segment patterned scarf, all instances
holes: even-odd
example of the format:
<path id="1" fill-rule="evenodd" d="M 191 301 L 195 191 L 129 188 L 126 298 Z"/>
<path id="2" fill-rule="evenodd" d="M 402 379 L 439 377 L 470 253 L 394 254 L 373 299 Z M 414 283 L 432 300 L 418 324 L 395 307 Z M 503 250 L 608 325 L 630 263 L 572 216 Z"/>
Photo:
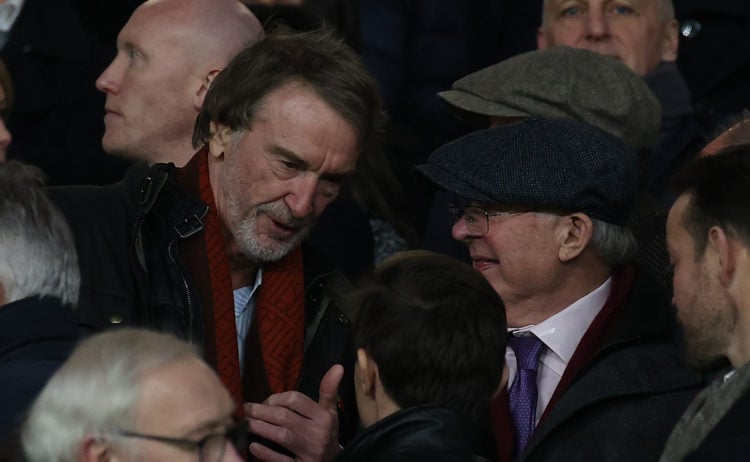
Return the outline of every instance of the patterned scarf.
<path id="1" fill-rule="evenodd" d="M 199 247 L 208 268 L 210 284 L 201 283 L 206 265 L 201 272 L 195 265 L 195 258 L 188 259 L 188 266 L 196 280 L 205 310 L 207 359 L 214 365 L 222 381 L 238 404 L 247 400 L 259 402 L 271 394 L 295 389 L 301 373 L 305 330 L 304 295 L 304 278 L 301 248 L 297 247 L 281 260 L 263 267 L 263 280 L 256 305 L 255 316 L 245 344 L 245 366 L 241 378 L 237 341 L 231 273 L 222 232 L 221 222 L 217 212 L 208 172 L 208 152 L 204 147 L 180 173 L 180 183 L 189 190 L 194 189 L 197 182 L 200 199 L 209 207 L 204 220 L 203 241 Z M 196 253 L 187 252 L 188 257 Z"/>

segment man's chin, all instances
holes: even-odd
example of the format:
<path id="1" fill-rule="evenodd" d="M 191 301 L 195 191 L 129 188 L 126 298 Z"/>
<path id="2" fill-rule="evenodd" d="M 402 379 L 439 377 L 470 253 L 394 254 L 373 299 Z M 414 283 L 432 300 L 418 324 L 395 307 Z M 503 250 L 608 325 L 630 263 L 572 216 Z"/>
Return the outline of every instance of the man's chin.
<path id="1" fill-rule="evenodd" d="M 268 236 L 256 243 L 245 248 L 244 255 L 249 259 L 259 264 L 275 262 L 281 260 L 293 250 L 300 245 L 307 233 L 299 232 L 288 238 L 284 239 Z"/>
<path id="2" fill-rule="evenodd" d="M 719 350 L 717 346 L 709 342 L 703 341 L 698 342 L 693 338 L 687 337 L 685 340 L 686 362 L 689 367 L 701 372 L 709 372 L 716 371 L 726 366 L 728 361 Z"/>
<path id="3" fill-rule="evenodd" d="M 102 147 L 105 152 L 109 155 L 115 157 L 127 160 L 139 160 L 143 158 L 143 157 L 134 152 L 122 143 L 115 140 L 108 140 L 106 134 L 102 141 Z"/>

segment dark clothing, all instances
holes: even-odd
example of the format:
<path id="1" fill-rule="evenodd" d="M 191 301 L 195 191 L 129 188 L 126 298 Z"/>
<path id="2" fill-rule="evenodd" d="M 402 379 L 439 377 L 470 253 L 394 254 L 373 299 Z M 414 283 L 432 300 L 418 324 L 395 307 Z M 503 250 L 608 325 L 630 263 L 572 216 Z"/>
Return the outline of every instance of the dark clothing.
<path id="1" fill-rule="evenodd" d="M 204 306 L 212 306 L 211 301 L 202 300 L 195 279 L 205 278 L 206 274 L 190 274 L 182 250 L 191 239 L 203 239 L 203 220 L 208 207 L 197 197 L 185 191 L 177 182 L 177 169 L 171 164 L 157 164 L 150 167 L 137 163 L 120 183 L 102 187 L 90 186 L 50 188 L 50 197 L 61 209 L 68 220 L 74 235 L 81 269 L 82 285 L 78 314 L 79 326 L 83 333 L 89 333 L 120 325 L 144 326 L 171 333 L 205 348 L 212 333 L 205 326 Z M 350 378 L 353 355 L 349 320 L 329 299 L 326 290 L 338 273 L 311 249 L 303 245 L 306 332 L 304 360 L 298 390 L 317 400 L 320 380 L 333 364 L 342 363 Z M 344 378 L 347 388 L 341 391 L 346 413 L 341 420 L 349 429 L 356 415 L 351 381 Z M 246 374 L 243 381 L 250 382 L 254 379 Z"/>
<path id="2" fill-rule="evenodd" d="M 701 147 L 705 139 L 694 115 L 689 90 L 675 63 L 671 62 L 663 62 L 643 79 L 658 99 L 662 107 L 662 117 L 660 130 L 650 161 L 645 187 L 668 208 L 674 200 L 669 190 L 669 181 L 684 163 L 693 158 Z"/>
<path id="3" fill-rule="evenodd" d="M 0 440 L 6 437 L 13 428 L 19 424 L 28 408 L 54 372 L 65 360 L 72 349 L 77 339 L 75 320 L 69 306 L 63 306 L 58 299 L 31 297 L 0 306 L 0 384 Z"/>
<path id="4" fill-rule="evenodd" d="M 747 393 L 738 401 L 729 410 L 694 452 L 685 457 L 684 462 L 699 462 L 708 461 L 737 462 L 746 461 L 750 452 L 750 426 L 747 419 L 750 414 L 750 393 Z"/>
<path id="5" fill-rule="evenodd" d="M 747 451 L 750 447 L 748 440 L 750 429 L 746 418 L 750 403 L 750 363 L 746 363 L 739 368 L 722 371 L 692 402 L 683 414 L 669 437 L 659 462 L 681 462 L 685 460 L 730 460 L 734 461 L 747 460 Z"/>
<path id="6" fill-rule="evenodd" d="M 640 274 L 633 280 L 627 269 L 616 273 L 611 294 L 607 304 L 613 304 L 611 311 L 605 306 L 582 339 L 562 378 L 561 383 L 520 460 L 527 461 L 642 461 L 657 460 L 676 421 L 703 385 L 702 377 L 685 365 L 673 312 L 662 288 L 645 274 Z"/>
<path id="7" fill-rule="evenodd" d="M 48 178 L 48 184 L 107 184 L 118 180 L 125 172 L 128 162 L 108 155 L 102 150 L 101 141 L 104 130 L 103 120 L 105 96 L 95 88 L 95 81 L 114 56 L 114 44 L 101 42 L 84 27 L 70 0 L 26 0 L 1 54 L 9 70 L 15 89 L 15 99 L 8 125 L 13 138 L 7 157 L 40 166 Z"/>
<path id="8" fill-rule="evenodd" d="M 337 268 L 341 271 L 352 281 L 372 271 L 374 259 L 374 234 L 366 212 L 356 204 L 339 197 L 329 204 L 317 221 L 306 241 L 327 258 L 336 264 Z"/>
<path id="9" fill-rule="evenodd" d="M 431 194 L 431 187 L 413 172 L 412 167 L 425 161 L 431 151 L 443 144 L 471 131 L 471 127 L 464 126 L 445 109 L 437 93 L 451 88 L 453 82 L 466 75 L 518 53 L 534 49 L 537 23 L 541 16 L 541 0 L 357 0 L 360 51 L 365 65 L 377 81 L 382 99 L 389 116 L 385 146 L 389 163 L 405 191 L 405 196 L 391 205 L 420 236 L 424 231 Z"/>
<path id="10" fill-rule="evenodd" d="M 709 134 L 713 134 L 719 126 L 726 124 L 728 118 L 750 107 L 750 86 L 746 85 L 750 78 L 750 4 L 747 0 L 675 0 L 675 14 L 680 23 L 684 33 L 680 34 L 679 51 L 677 63 L 690 89 L 699 123 Z"/>
<path id="11" fill-rule="evenodd" d="M 363 430 L 340 453 L 338 462 L 396 462 L 400 461 L 465 462 L 473 460 L 485 460 L 478 455 L 481 451 L 477 438 L 478 433 L 472 424 L 451 410 L 435 406 L 421 406 L 402 410 L 383 419 Z"/>

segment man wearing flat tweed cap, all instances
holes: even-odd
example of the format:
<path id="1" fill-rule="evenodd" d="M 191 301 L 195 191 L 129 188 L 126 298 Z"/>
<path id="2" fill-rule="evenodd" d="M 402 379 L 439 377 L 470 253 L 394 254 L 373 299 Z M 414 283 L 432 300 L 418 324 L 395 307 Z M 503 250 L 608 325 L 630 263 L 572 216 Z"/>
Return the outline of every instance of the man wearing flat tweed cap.
<path id="1" fill-rule="evenodd" d="M 674 335 L 676 325 L 669 300 L 658 283 L 629 264 L 636 244 L 625 223 L 637 191 L 637 161 L 634 152 L 617 137 L 581 121 L 532 117 L 517 122 L 475 132 L 437 149 L 419 169 L 433 184 L 463 199 L 451 207 L 453 237 L 467 245 L 473 266 L 483 274 L 505 302 L 510 333 L 506 361 L 510 370 L 509 385 L 492 405 L 499 460 L 550 461 L 613 461 L 652 460 L 657 458 L 675 422 L 702 384 L 702 378 L 684 365 L 682 351 Z"/>
<path id="2" fill-rule="evenodd" d="M 532 51 L 518 55 L 468 75 L 454 82 L 452 89 L 438 94 L 449 110 L 462 119 L 479 127 L 496 126 L 534 115 L 549 118 L 562 118 L 580 120 L 600 128 L 621 139 L 638 153 L 640 165 L 639 178 L 646 178 L 641 172 L 647 169 L 652 148 L 657 138 L 662 110 L 659 102 L 643 80 L 624 64 L 610 57 L 588 50 L 564 46 Z M 652 196 L 642 193 L 638 199 L 629 223 L 641 242 L 635 260 L 642 264 L 668 288 L 671 282 L 667 252 L 664 245 L 664 226 L 667 211 Z M 438 192 L 432 205 L 424 246 L 429 249 L 465 258 L 465 250 L 453 242 L 444 224 L 447 220 L 447 193 Z"/>
<path id="3" fill-rule="evenodd" d="M 439 96 L 458 117 L 483 127 L 500 125 L 511 119 L 537 115 L 550 118 L 564 118 L 582 120 L 613 134 L 638 151 L 651 148 L 657 139 L 662 111 L 658 100 L 642 79 L 621 62 L 593 51 L 565 46 L 558 46 L 552 48 L 532 51 L 517 55 L 468 75 L 453 83 L 451 90 L 440 92 Z"/>

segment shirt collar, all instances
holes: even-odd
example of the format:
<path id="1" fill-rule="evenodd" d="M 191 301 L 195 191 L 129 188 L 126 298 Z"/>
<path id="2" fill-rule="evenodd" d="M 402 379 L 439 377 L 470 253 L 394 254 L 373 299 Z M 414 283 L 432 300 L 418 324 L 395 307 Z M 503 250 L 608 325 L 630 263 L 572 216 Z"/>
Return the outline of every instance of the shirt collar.
<path id="1" fill-rule="evenodd" d="M 252 286 L 245 286 L 233 291 L 235 298 L 235 316 L 239 317 L 243 312 L 247 310 L 249 306 L 249 302 L 256 293 L 262 282 L 262 277 L 263 271 L 259 267 L 254 284 Z"/>
<path id="2" fill-rule="evenodd" d="M 603 307 L 610 295 L 612 284 L 612 278 L 608 277 L 599 287 L 559 312 L 539 324 L 512 330 L 511 332 L 522 332 L 527 331 L 532 333 L 544 343 L 548 350 L 556 355 L 567 365 L 583 336 L 591 323 Z"/>
<path id="3" fill-rule="evenodd" d="M 18 17 L 24 3 L 24 0 L 6 0 L 4 3 L 0 4 L 0 32 L 9 32 Z"/>

